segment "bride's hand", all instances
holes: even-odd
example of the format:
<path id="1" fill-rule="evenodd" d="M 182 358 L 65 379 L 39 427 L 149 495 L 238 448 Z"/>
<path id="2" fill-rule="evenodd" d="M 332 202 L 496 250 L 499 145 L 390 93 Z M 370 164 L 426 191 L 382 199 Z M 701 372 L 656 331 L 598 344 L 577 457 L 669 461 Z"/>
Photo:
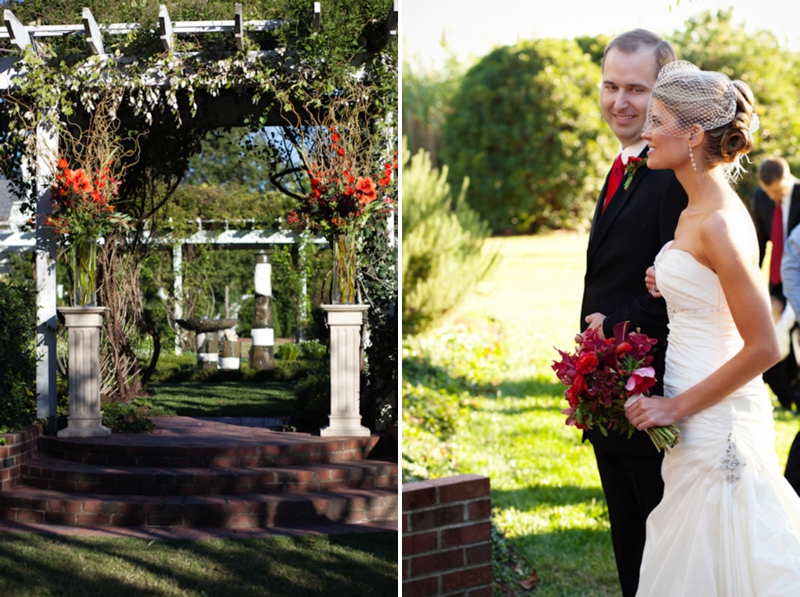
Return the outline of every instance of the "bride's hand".
<path id="1" fill-rule="evenodd" d="M 653 296 L 657 298 L 662 296 L 657 286 L 656 279 L 656 271 L 654 266 L 650 266 L 646 271 L 645 282 L 646 287 L 649 293 Z"/>
<path id="2" fill-rule="evenodd" d="M 658 396 L 642 397 L 626 409 L 625 413 L 630 422 L 639 430 L 643 430 L 655 426 L 667 426 L 676 422 L 680 418 L 676 416 L 674 400 Z"/>

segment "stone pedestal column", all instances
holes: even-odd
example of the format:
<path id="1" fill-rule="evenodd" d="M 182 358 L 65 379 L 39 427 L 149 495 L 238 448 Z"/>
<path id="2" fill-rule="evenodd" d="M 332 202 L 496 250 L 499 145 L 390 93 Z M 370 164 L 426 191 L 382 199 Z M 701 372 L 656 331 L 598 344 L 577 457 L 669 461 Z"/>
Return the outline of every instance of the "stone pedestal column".
<path id="1" fill-rule="evenodd" d="M 360 398 L 360 336 L 364 311 L 368 309 L 368 305 L 347 304 L 321 305 L 327 316 L 327 321 L 331 336 L 330 349 L 331 402 L 330 425 L 320 429 L 321 436 L 370 436 L 370 430 L 361 424 L 361 418 L 359 406 Z"/>
<path id="2" fill-rule="evenodd" d="M 104 437 L 111 433 L 110 429 L 102 425 L 102 417 L 100 411 L 100 371 L 99 352 L 100 334 L 103 316 L 110 310 L 105 307 L 63 307 L 58 310 L 63 314 L 68 332 L 69 358 L 69 406 L 68 427 L 57 432 L 58 437 Z"/>

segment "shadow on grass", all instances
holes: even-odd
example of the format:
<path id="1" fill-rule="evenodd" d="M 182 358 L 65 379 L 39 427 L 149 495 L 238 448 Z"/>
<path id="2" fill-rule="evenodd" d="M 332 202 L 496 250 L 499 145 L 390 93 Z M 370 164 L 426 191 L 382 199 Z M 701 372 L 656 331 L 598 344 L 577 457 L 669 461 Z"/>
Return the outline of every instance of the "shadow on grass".
<path id="1" fill-rule="evenodd" d="M 9 596 L 48 595 L 79 597 L 94 595 L 113 595 L 117 597 L 153 595 L 202 595 L 212 597 L 245 596 L 314 596 L 349 597 L 353 595 L 382 597 L 397 595 L 397 532 L 383 532 L 304 537 L 278 537 L 221 541 L 204 541 L 109 539 L 11 533 L 0 533 L 0 594 Z"/>
<path id="2" fill-rule="evenodd" d="M 156 386 L 156 393 L 147 399 L 156 407 L 160 407 L 181 416 L 205 416 L 209 417 L 232 416 L 275 417 L 289 415 L 295 407 L 295 397 L 292 384 L 275 382 L 261 383 L 242 383 L 230 382 L 220 383 L 186 382 L 184 383 L 161 383 Z"/>

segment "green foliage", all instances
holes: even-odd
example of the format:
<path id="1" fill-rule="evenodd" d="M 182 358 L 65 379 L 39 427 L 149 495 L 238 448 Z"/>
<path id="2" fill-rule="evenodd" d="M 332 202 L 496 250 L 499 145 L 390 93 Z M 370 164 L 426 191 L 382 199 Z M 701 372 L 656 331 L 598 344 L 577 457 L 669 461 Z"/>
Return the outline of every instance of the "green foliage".
<path id="1" fill-rule="evenodd" d="M 325 357 L 327 353 L 327 346 L 316 340 L 294 343 L 285 343 L 278 345 L 275 351 L 275 357 L 280 360 L 289 361 L 307 360 L 314 361 L 322 361 Z"/>
<path id="2" fill-rule="evenodd" d="M 441 333 L 433 332 L 405 338 L 403 345 L 403 474 L 406 481 L 454 474 L 458 467 L 452 443 L 456 435 L 470 418 L 470 412 L 475 406 L 475 393 L 492 391 L 506 368 L 506 353 L 495 326 L 489 325 L 482 327 L 461 325 Z"/>
<path id="3" fill-rule="evenodd" d="M 784 156 L 796 174 L 800 169 L 800 106 L 795 100 L 800 94 L 800 54 L 782 47 L 777 37 L 772 32 L 761 29 L 752 30 L 745 28 L 745 24 L 734 19 L 733 8 L 713 12 L 707 11 L 687 21 L 684 27 L 673 34 L 670 39 L 675 46 L 679 58 L 691 61 L 704 70 L 722 71 L 732 79 L 741 79 L 751 87 L 756 99 L 755 110 L 760 119 L 760 129 L 755 136 L 755 150 L 748 156 L 755 165 L 763 158 L 774 153 Z M 743 198 L 750 199 L 758 185 L 755 166 L 751 166 L 739 185 L 738 191 Z"/>
<path id="4" fill-rule="evenodd" d="M 35 293 L 30 286 L 10 284 L 0 281 L 0 344 L 2 351 L 0 358 L 0 424 L 7 432 L 23 428 L 34 421 L 36 414 L 36 394 L 35 390 L 36 368 L 36 352 L 35 343 L 36 321 Z"/>
<path id="5" fill-rule="evenodd" d="M 589 55 L 589 56 L 594 63 L 602 67 L 602 60 L 605 48 L 613 38 L 613 36 L 602 34 L 595 36 L 580 36 L 574 39 L 584 53 Z"/>
<path id="6" fill-rule="evenodd" d="M 452 114 L 445 120 L 440 157 L 450 168 L 453 180 L 470 179 L 467 201 L 495 231 L 534 232 L 543 228 L 575 227 L 586 219 L 602 184 L 601 167 L 609 161 L 613 151 L 611 136 L 603 122 L 597 104 L 600 70 L 573 40 L 541 39 L 519 43 L 515 46 L 498 48 L 482 59 L 466 73 L 452 102 Z"/>
<path id="7" fill-rule="evenodd" d="M 301 358 L 309 360 L 319 360 L 321 361 L 325 359 L 328 351 L 328 347 L 317 340 L 312 340 L 310 341 L 300 342 L 299 345 L 301 352 Z"/>
<path id="8" fill-rule="evenodd" d="M 465 202 L 466 180 L 458 197 L 454 201 L 447 181 L 447 167 L 440 173 L 432 168 L 427 152 L 421 151 L 409 160 L 409 152 L 404 152 L 403 175 L 403 252 L 402 256 L 403 302 L 403 333 L 417 333 L 429 327 L 463 298 L 486 273 L 494 261 L 494 256 L 484 252 L 483 245 L 488 233 L 487 226 Z"/>
<path id="9" fill-rule="evenodd" d="M 448 52 L 447 58 L 441 69 L 432 70 L 426 57 L 415 56 L 403 62 L 402 90 L 403 94 L 402 111 L 402 126 L 403 134 L 407 139 L 409 149 L 413 155 L 423 148 L 429 154 L 434 168 L 440 168 L 439 155 L 440 141 L 445 120 L 452 111 L 451 101 L 458 90 L 466 67 L 453 52 Z"/>
<path id="10" fill-rule="evenodd" d="M 329 371 L 311 371 L 303 380 L 299 381 L 295 387 L 295 409 L 287 420 L 284 426 L 300 431 L 316 431 L 328 424 L 328 416 L 330 412 L 331 384 Z"/>
<path id="11" fill-rule="evenodd" d="M 151 432 L 155 430 L 157 426 L 146 415 L 148 410 L 134 403 L 112 402 L 108 402 L 103 404 L 101 412 L 103 425 L 110 428 L 113 432 L 120 433 L 130 433 Z"/>

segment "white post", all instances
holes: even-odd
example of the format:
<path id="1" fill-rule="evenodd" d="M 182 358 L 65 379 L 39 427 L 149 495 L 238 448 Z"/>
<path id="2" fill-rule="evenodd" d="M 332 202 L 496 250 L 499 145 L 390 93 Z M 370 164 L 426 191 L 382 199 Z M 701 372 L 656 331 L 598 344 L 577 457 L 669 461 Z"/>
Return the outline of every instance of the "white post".
<path id="1" fill-rule="evenodd" d="M 255 287 L 255 306 L 254 323 L 251 331 L 252 343 L 250 354 L 250 367 L 259 370 L 274 369 L 274 331 L 271 304 L 272 291 L 271 282 L 271 265 L 269 255 L 263 251 L 256 254 L 254 279 Z"/>
<path id="2" fill-rule="evenodd" d="M 57 367 L 56 355 L 57 305 L 56 278 L 56 245 L 53 230 L 45 224 L 42 218 L 36 217 L 36 239 L 35 262 L 37 297 L 37 329 L 36 338 L 37 354 L 36 377 L 37 399 L 37 418 L 49 419 L 54 425 L 57 412 L 56 373 Z M 37 196 L 37 214 L 49 214 L 52 210 L 50 187 L 55 177 L 55 159 L 58 154 L 58 136 L 52 124 L 41 123 L 36 130 L 36 144 L 37 148 L 35 192 Z"/>
<path id="3" fill-rule="evenodd" d="M 182 271 L 182 244 L 180 242 L 173 244 L 172 248 L 173 252 L 173 266 L 174 282 L 173 286 L 174 308 L 174 318 L 177 320 L 183 318 L 182 305 L 183 290 Z M 182 355 L 181 342 L 181 331 L 177 331 L 175 338 L 175 355 Z"/>
<path id="4" fill-rule="evenodd" d="M 331 408 L 328 427 L 320 429 L 320 436 L 370 436 L 370 429 L 361 425 L 360 404 L 360 336 L 364 312 L 368 309 L 369 305 L 349 304 L 321 305 L 326 314 L 331 336 L 330 348 Z"/>

